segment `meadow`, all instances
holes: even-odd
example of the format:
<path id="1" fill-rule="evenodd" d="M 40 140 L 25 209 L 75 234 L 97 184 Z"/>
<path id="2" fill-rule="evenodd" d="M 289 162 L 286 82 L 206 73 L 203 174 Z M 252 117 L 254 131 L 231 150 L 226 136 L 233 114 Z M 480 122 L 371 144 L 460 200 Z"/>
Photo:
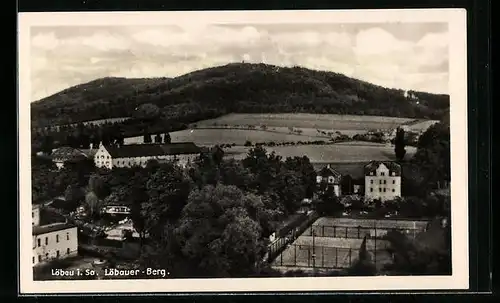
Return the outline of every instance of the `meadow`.
<path id="1" fill-rule="evenodd" d="M 384 161 L 390 161 L 395 160 L 394 149 L 393 145 L 359 142 L 349 142 L 347 143 L 339 143 L 324 145 L 303 145 L 289 146 L 265 147 L 268 152 L 274 152 L 283 157 L 308 156 L 311 162 L 317 164 L 338 163 L 340 164 L 345 163 L 347 164 L 355 162 L 368 162 L 373 160 Z M 234 158 L 238 160 L 244 158 L 248 152 L 249 147 L 236 146 L 225 150 L 226 156 Z M 411 157 L 416 152 L 416 148 L 407 146 L 407 157 Z"/>
<path id="2" fill-rule="evenodd" d="M 201 121 L 193 124 L 197 127 L 208 127 L 218 125 L 252 125 L 256 126 L 265 125 L 268 127 L 289 127 L 313 129 L 331 130 L 335 131 L 356 130 L 360 130 L 365 131 L 373 129 L 387 129 L 394 128 L 406 122 L 409 122 L 415 119 L 408 118 L 373 116 L 346 115 L 326 114 L 284 113 L 282 114 L 229 114 L 218 118 Z"/>

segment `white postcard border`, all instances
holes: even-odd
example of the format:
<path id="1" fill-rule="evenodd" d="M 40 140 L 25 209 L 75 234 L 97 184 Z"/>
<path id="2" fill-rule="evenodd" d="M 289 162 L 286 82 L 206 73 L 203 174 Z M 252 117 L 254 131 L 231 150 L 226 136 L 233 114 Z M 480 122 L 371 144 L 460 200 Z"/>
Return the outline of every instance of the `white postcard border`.
<path id="1" fill-rule="evenodd" d="M 19 68 L 19 191 L 20 234 L 19 289 L 21 294 L 55 293 L 59 294 L 82 293 L 171 292 L 177 293 L 194 292 L 254 292 L 303 291 L 414 290 L 467 289 L 469 284 L 468 223 L 467 91 L 466 28 L 466 11 L 462 9 L 407 9 L 403 10 L 353 10 L 331 11 L 245 11 L 223 12 L 141 12 L 57 13 L 20 13 L 18 18 Z M 59 26 L 64 25 L 87 26 L 96 25 L 137 26 L 142 25 L 157 26 L 169 24 L 199 26 L 204 24 L 231 23 L 247 24 L 268 23 L 326 23 L 427 22 L 445 22 L 449 24 L 450 102 L 452 197 L 452 262 L 453 274 L 449 276 L 414 276 L 340 277 L 209 279 L 124 280 L 72 281 L 33 281 L 32 266 L 30 261 L 32 256 L 31 221 L 29 214 L 31 208 L 30 117 L 30 28 L 34 26 Z"/>

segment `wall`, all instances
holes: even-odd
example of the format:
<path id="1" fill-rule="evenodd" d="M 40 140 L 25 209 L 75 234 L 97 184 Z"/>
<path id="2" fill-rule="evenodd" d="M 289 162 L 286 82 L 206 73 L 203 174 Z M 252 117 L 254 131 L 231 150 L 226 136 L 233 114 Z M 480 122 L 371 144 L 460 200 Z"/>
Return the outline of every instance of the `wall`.
<path id="1" fill-rule="evenodd" d="M 376 170 L 374 175 L 369 175 L 365 176 L 365 198 L 368 200 L 379 199 L 382 201 L 390 200 L 401 196 L 401 176 L 389 175 L 389 169 L 385 165 L 381 164 Z"/>
<path id="2" fill-rule="evenodd" d="M 39 264 L 41 262 L 45 262 L 51 259 L 57 258 L 57 251 L 59 251 L 59 258 L 64 258 L 74 256 L 78 253 L 78 242 L 77 227 L 73 227 L 71 228 L 55 231 L 49 233 L 37 235 L 33 235 L 33 265 Z M 40 239 L 40 246 L 38 246 L 38 239 Z M 59 240 L 57 243 L 57 236 L 59 236 Z M 48 244 L 45 243 L 47 237 Z M 69 234 L 69 240 L 66 239 Z"/>
<path id="3" fill-rule="evenodd" d="M 108 152 L 104 147 L 105 146 L 100 146 L 94 157 L 94 160 L 96 167 L 105 167 L 109 169 L 111 169 L 113 166 L 112 158 Z"/>
<path id="4" fill-rule="evenodd" d="M 40 208 L 38 206 L 34 206 L 33 204 L 32 209 L 32 226 L 38 226 L 40 223 Z"/>

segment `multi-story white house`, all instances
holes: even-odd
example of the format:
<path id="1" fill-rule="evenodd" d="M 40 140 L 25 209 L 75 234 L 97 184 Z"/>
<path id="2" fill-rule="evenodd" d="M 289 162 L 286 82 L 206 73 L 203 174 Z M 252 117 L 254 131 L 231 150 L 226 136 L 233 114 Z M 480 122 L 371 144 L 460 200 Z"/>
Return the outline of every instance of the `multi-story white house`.
<path id="1" fill-rule="evenodd" d="M 39 225 L 40 219 L 40 214 L 39 207 L 33 207 L 32 211 L 33 223 L 32 229 L 33 249 L 32 264 L 35 265 L 47 262 L 56 259 L 60 259 L 78 255 L 78 240 L 77 227 L 73 225 L 64 222 L 45 225 Z"/>
<path id="2" fill-rule="evenodd" d="M 369 201 L 377 199 L 384 201 L 391 200 L 398 197 L 401 197 L 401 182 L 402 170 L 400 165 L 396 162 L 384 161 L 386 162 L 378 161 L 372 161 L 364 167 L 365 181 L 365 200 Z"/>
<path id="3" fill-rule="evenodd" d="M 341 190 L 341 183 L 342 175 L 331 167 L 330 165 L 327 165 L 318 172 L 316 177 L 316 181 L 318 188 L 319 192 L 323 192 L 329 189 L 333 189 L 335 196 L 340 197 L 342 193 Z"/>
<path id="4" fill-rule="evenodd" d="M 95 154 L 94 159 L 96 167 L 104 167 L 110 169 L 117 167 L 145 166 L 149 160 L 156 160 L 160 162 L 167 160 L 175 160 L 179 165 L 184 166 L 191 162 L 201 153 L 201 149 L 193 143 L 189 142 L 183 142 L 181 143 L 159 144 L 136 144 L 124 145 L 119 147 L 107 146 L 100 144 L 99 148 Z"/>

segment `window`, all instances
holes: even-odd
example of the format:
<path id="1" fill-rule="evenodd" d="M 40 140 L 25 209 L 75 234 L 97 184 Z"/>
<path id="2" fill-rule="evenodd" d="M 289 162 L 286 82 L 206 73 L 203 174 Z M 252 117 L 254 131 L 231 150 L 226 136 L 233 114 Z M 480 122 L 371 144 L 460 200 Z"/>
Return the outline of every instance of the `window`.
<path id="1" fill-rule="evenodd" d="M 387 180 L 384 180 L 384 184 L 387 184 Z"/>
<path id="2" fill-rule="evenodd" d="M 42 259 L 41 255 L 38 255 L 38 262 L 41 262 L 41 258 Z"/>
<path id="3" fill-rule="evenodd" d="M 379 180 L 379 184 L 382 184 L 382 180 Z"/>
<path id="4" fill-rule="evenodd" d="M 373 184 L 373 180 L 370 180 L 370 183 Z"/>
<path id="5" fill-rule="evenodd" d="M 384 187 L 383 192 L 386 192 L 386 188 L 385 189 Z"/>
<path id="6" fill-rule="evenodd" d="M 373 192 L 373 188 L 370 188 L 370 192 Z"/>
<path id="7" fill-rule="evenodd" d="M 394 181 L 393 179 L 392 184 L 395 184 L 395 180 Z"/>
<path id="8" fill-rule="evenodd" d="M 59 243 L 59 235 L 56 235 L 56 243 Z"/>
<path id="9" fill-rule="evenodd" d="M 382 188 L 379 188 L 379 192 L 382 192 Z"/>
<path id="10" fill-rule="evenodd" d="M 56 257 L 58 258 L 60 256 L 60 252 L 58 249 L 56 252 Z"/>
<path id="11" fill-rule="evenodd" d="M 385 172 L 381 172 L 381 176 L 385 176 Z"/>
<path id="12" fill-rule="evenodd" d="M 35 257 L 33 255 L 32 260 L 33 265 L 35 262 Z"/>
<path id="13" fill-rule="evenodd" d="M 395 192 L 395 189 L 392 189 L 392 192 Z"/>
<path id="14" fill-rule="evenodd" d="M 48 245 L 48 237 L 45 237 L 45 245 Z"/>
<path id="15" fill-rule="evenodd" d="M 32 218 L 34 218 L 34 212 L 32 212 Z"/>
<path id="16" fill-rule="evenodd" d="M 67 248 L 66 253 L 66 254 L 70 254 L 70 248 Z"/>
<path id="17" fill-rule="evenodd" d="M 69 239 L 69 233 L 68 231 L 66 236 L 68 237 L 66 237 L 68 241 Z"/>
<path id="18" fill-rule="evenodd" d="M 40 247 L 41 245 L 41 239 L 39 239 L 41 238 L 37 239 L 37 246 Z"/>

